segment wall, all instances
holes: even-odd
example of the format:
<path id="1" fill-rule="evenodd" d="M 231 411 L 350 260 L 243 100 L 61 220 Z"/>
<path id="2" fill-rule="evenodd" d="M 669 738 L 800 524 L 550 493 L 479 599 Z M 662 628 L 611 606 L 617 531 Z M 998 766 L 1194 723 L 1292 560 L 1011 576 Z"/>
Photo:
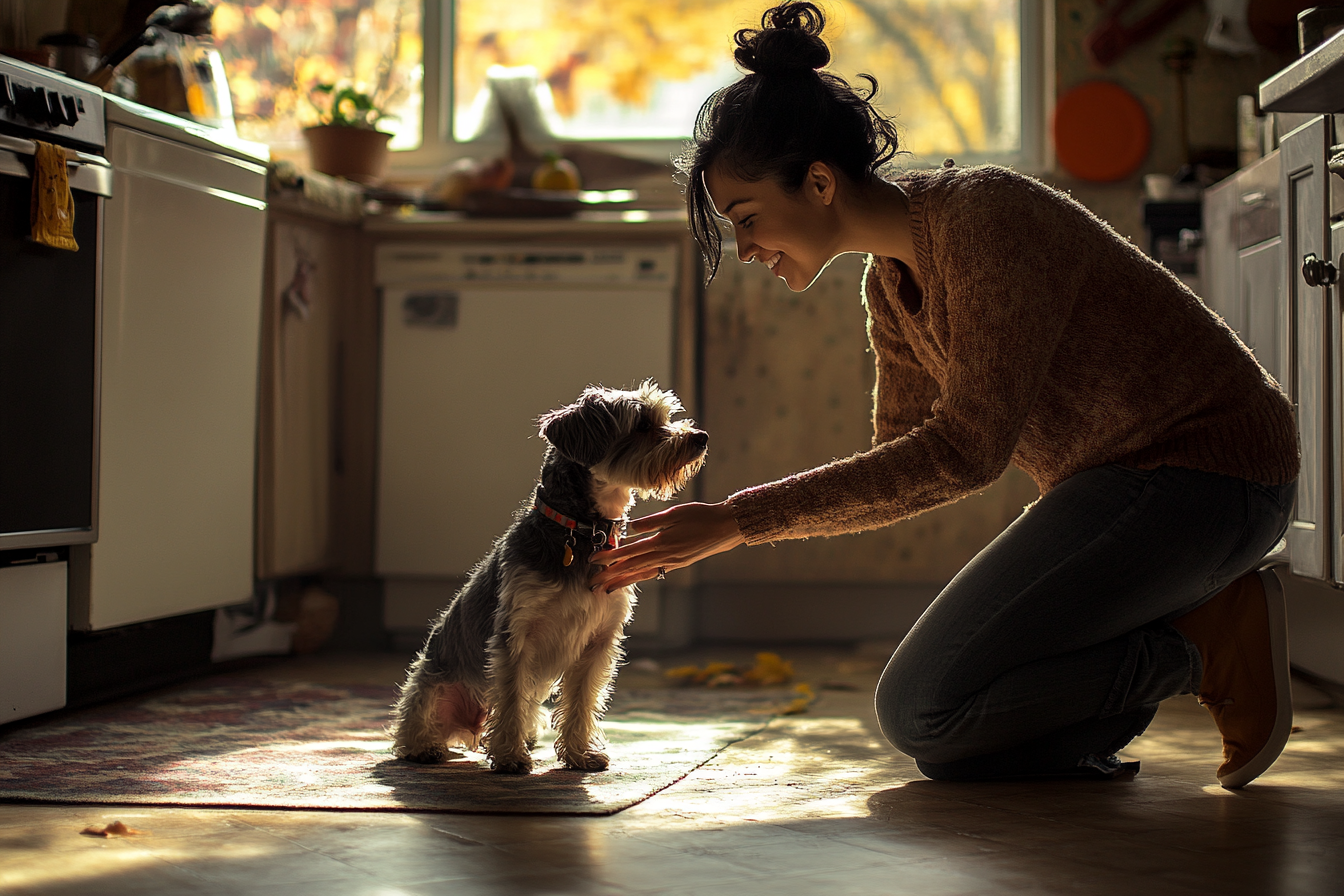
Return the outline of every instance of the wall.
<path id="1" fill-rule="evenodd" d="M 27 39 L 22 49 L 36 49 L 37 41 L 40 37 L 65 30 L 66 0 L 20 0 L 18 5 L 22 10 Z M 0 35 L 0 45 L 6 45 L 16 39 L 6 27 Z M 4 13 L 0 13 L 0 19 L 8 19 Z"/>
<path id="2" fill-rule="evenodd" d="M 1055 46 L 1056 96 L 1087 80 L 1099 78 L 1116 82 L 1137 95 L 1148 113 L 1153 134 L 1151 152 L 1139 171 L 1122 181 L 1106 184 L 1086 183 L 1059 169 L 1046 179 L 1066 190 L 1133 241 L 1142 244 L 1141 178 L 1146 173 L 1174 174 L 1182 163 L 1176 77 L 1164 67 L 1162 56 L 1172 38 L 1184 37 L 1194 41 L 1198 49 L 1192 72 L 1187 77 L 1188 134 L 1192 155 L 1209 150 L 1235 150 L 1236 96 L 1257 93 L 1259 84 L 1291 61 L 1289 57 L 1265 50 L 1255 55 L 1234 56 L 1209 48 L 1203 43 L 1209 20 L 1203 2 L 1191 6 L 1161 34 L 1131 49 L 1109 68 L 1100 68 L 1086 59 L 1082 39 L 1103 20 L 1103 11 L 1094 0 L 1055 0 Z M 1157 2 L 1140 2 L 1123 21 L 1128 22 L 1157 7 Z"/>

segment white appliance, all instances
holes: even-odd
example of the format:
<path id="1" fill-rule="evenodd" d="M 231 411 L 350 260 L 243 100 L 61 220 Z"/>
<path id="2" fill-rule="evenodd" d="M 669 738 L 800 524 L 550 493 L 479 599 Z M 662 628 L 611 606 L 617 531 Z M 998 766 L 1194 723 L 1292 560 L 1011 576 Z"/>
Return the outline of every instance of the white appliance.
<path id="1" fill-rule="evenodd" d="M 375 273 L 382 297 L 382 345 L 375 570 L 386 579 L 386 621 L 390 629 L 420 628 L 512 522 L 513 513 L 531 494 L 544 450 L 535 422 L 544 412 L 573 402 L 589 384 L 626 388 L 650 378 L 671 387 L 676 275 L 679 249 L 676 245 L 546 245 L 407 243 L 386 243 L 376 248 Z M 657 588 L 644 588 L 634 630 L 657 625 Z"/>
<path id="2" fill-rule="evenodd" d="M 72 626 L 96 630 L 244 602 L 252 593 L 256 400 L 266 203 L 266 150 L 211 129 L 108 96 L 108 154 L 114 168 L 114 198 L 106 204 L 101 407 L 100 528 L 98 543 L 72 553 Z"/>

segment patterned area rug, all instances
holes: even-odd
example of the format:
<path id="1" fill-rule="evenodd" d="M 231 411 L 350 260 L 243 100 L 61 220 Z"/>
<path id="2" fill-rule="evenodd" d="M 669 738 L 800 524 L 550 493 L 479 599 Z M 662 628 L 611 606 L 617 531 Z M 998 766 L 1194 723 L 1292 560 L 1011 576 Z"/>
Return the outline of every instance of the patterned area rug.
<path id="1" fill-rule="evenodd" d="M 666 690 L 619 693 L 603 725 L 610 742 L 611 769 L 601 773 L 581 773 L 559 767 L 547 737 L 536 749 L 537 770 L 525 778 L 490 773 L 483 754 L 467 753 L 438 766 L 415 765 L 392 758 L 385 730 L 392 689 L 239 679 L 221 676 L 145 697 L 76 712 L 0 734 L 0 799 L 65 803 L 538 814 L 609 815 L 640 802 L 684 777 L 728 745 L 761 730 L 789 692 L 725 692 Z"/>

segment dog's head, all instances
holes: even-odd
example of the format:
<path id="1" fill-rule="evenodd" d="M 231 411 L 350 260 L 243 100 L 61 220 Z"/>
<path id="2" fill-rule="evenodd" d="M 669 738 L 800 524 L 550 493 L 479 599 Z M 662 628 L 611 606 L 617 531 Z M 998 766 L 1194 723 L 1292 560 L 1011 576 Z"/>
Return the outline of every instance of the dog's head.
<path id="1" fill-rule="evenodd" d="M 587 467 L 596 478 L 607 484 L 637 491 L 641 497 L 667 499 L 687 483 L 703 465 L 709 437 L 689 420 L 671 420 L 684 409 L 676 395 L 648 379 L 635 390 L 620 390 L 591 386 L 573 404 L 550 412 L 539 419 L 540 433 L 561 456 Z"/>

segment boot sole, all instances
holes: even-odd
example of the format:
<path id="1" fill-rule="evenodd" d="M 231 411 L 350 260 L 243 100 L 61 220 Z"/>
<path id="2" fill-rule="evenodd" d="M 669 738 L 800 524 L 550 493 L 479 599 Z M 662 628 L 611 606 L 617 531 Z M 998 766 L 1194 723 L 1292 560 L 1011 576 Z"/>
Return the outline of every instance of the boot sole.
<path id="1" fill-rule="evenodd" d="M 1266 771 L 1279 757 L 1290 736 L 1293 719 L 1290 667 L 1289 663 L 1286 612 L 1286 602 L 1281 582 L 1271 569 L 1263 569 L 1257 573 L 1264 588 L 1271 648 L 1271 658 L 1274 670 L 1277 711 L 1275 723 L 1270 737 L 1262 749 L 1244 765 L 1218 778 L 1220 784 L 1227 789 L 1241 788 Z"/>

